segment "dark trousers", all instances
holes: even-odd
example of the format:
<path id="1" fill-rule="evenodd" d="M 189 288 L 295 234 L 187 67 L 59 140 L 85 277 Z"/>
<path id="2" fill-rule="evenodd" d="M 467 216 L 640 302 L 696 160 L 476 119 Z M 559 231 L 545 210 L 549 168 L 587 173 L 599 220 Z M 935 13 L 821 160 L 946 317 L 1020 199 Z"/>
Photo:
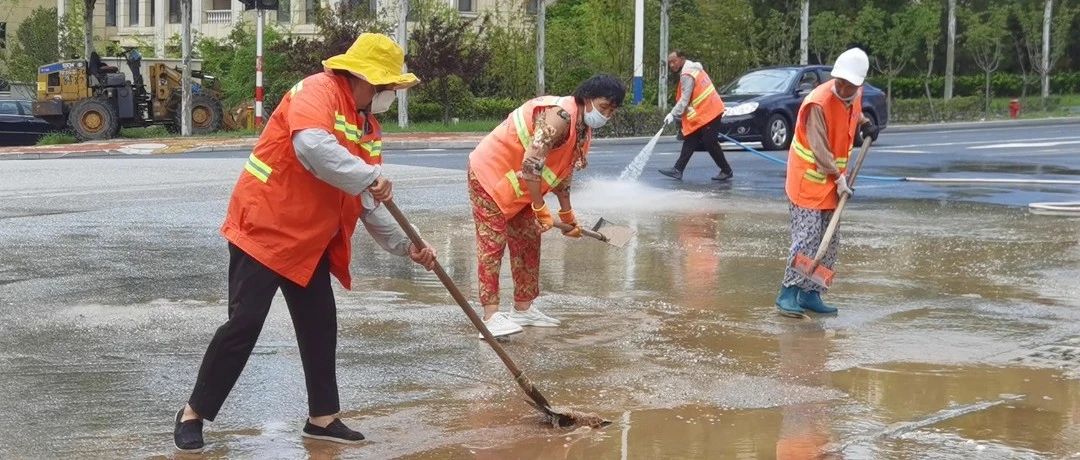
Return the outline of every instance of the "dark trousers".
<path id="1" fill-rule="evenodd" d="M 680 156 L 673 167 L 681 172 L 685 169 L 692 156 L 699 146 L 703 146 L 710 155 L 713 160 L 723 173 L 732 173 L 732 170 L 726 159 L 718 137 L 719 135 L 722 115 L 715 118 L 715 119 L 696 131 L 684 137 Z"/>
<path id="2" fill-rule="evenodd" d="M 314 417 L 334 414 L 340 411 L 335 361 L 337 332 L 336 306 L 330 282 L 328 257 L 324 256 L 307 287 L 302 287 L 282 277 L 263 265 L 234 245 L 229 243 L 228 320 L 218 328 L 209 345 L 200 367 L 195 387 L 188 402 L 197 414 L 210 421 L 214 419 L 242 371 L 255 345 L 275 295 L 280 288 L 287 303 L 294 327 L 304 372 L 308 396 L 309 414 Z"/>

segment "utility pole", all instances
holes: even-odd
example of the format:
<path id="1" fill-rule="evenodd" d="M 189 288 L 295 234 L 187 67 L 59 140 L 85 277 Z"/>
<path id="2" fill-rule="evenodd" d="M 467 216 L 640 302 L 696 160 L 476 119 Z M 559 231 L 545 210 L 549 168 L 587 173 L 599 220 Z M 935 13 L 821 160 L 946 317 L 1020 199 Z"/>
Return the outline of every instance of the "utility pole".
<path id="1" fill-rule="evenodd" d="M 1050 83 L 1049 79 L 1050 71 L 1050 56 L 1052 7 L 1053 0 L 1046 0 L 1044 10 L 1043 27 L 1042 60 L 1042 90 L 1041 94 L 1044 101 L 1049 95 L 1049 89 Z"/>
<path id="2" fill-rule="evenodd" d="M 264 95 L 263 82 L 263 39 L 265 15 L 260 1 L 255 1 L 257 14 L 256 25 L 256 61 L 255 92 L 255 100 L 254 105 L 256 130 L 260 132 L 264 124 L 263 99 Z"/>
<path id="3" fill-rule="evenodd" d="M 407 56 L 408 53 L 408 31 L 407 27 L 408 13 L 408 0 L 399 0 L 399 14 L 396 34 L 398 43 Z M 407 90 L 397 90 L 398 112 L 398 123 L 400 128 L 405 128 L 409 125 L 408 114 Z M 403 64 L 403 73 L 408 71 L 407 64 Z"/>
<path id="4" fill-rule="evenodd" d="M 808 65 L 808 49 L 809 27 L 809 20 L 810 0 L 803 0 L 802 3 L 801 13 L 800 38 L 800 65 Z"/>
<path id="5" fill-rule="evenodd" d="M 192 0 L 181 0 L 181 25 L 182 41 L 181 45 L 182 49 L 181 108 L 181 135 L 185 137 L 191 136 L 192 132 L 192 122 L 191 118 L 192 112 L 191 64 L 191 16 Z"/>
<path id="6" fill-rule="evenodd" d="M 658 106 L 661 111 L 666 111 L 668 106 L 667 99 L 667 79 L 668 75 L 667 60 L 669 52 L 669 4 L 670 0 L 661 0 L 660 23 L 659 68 L 658 78 L 659 82 L 658 87 Z"/>
<path id="7" fill-rule="evenodd" d="M 644 0 L 635 0 L 635 20 L 634 43 L 633 96 L 633 104 L 640 105 L 643 100 L 643 62 L 644 40 Z"/>
<path id="8" fill-rule="evenodd" d="M 953 97 L 954 87 L 955 44 L 956 38 L 956 0 L 948 0 L 947 45 L 945 69 L 944 98 L 947 101 Z"/>
<path id="9" fill-rule="evenodd" d="M 536 21 L 537 25 L 537 96 L 541 96 L 545 95 L 545 81 L 544 77 L 545 71 L 545 44 L 546 10 L 546 0 L 529 0 L 536 1 L 537 5 Z"/>

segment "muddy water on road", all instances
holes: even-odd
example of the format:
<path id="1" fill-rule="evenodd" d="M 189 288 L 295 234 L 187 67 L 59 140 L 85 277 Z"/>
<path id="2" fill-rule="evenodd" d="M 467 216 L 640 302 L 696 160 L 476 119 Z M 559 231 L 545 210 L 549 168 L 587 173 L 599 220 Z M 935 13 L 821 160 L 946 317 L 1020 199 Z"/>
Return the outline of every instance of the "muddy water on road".
<path id="1" fill-rule="evenodd" d="M 1080 349 L 1080 247 L 1076 220 L 1031 215 L 1010 208 L 931 201 L 870 201 L 857 203 L 847 214 L 836 286 L 826 299 L 842 309 L 839 316 L 799 321 L 777 316 L 772 309 L 788 246 L 786 207 L 778 202 L 626 186 L 584 184 L 575 197 L 582 221 L 603 217 L 635 227 L 639 237 L 625 250 L 545 234 L 539 307 L 564 321 L 559 329 L 529 329 L 504 344 L 549 399 L 558 404 L 601 413 L 615 423 L 604 431 L 544 429 L 496 359 L 432 275 L 402 265 L 364 241 L 355 254 L 356 289 L 339 293 L 339 380 L 345 419 L 372 440 L 358 447 L 341 447 L 300 440 L 299 431 L 306 409 L 302 375 L 288 316 L 278 298 L 256 351 L 217 422 L 207 427 L 208 457 L 311 458 L 973 458 L 1060 458 L 1080 454 L 1080 379 L 1076 350 Z M 26 319 L 12 311 L 39 308 L 29 303 L 8 306 L 0 356 L 5 396 L 0 411 L 24 422 L 0 427 L 0 453 L 55 457 L 108 456 L 171 456 L 171 413 L 183 402 L 212 331 L 224 318 L 221 281 L 195 289 L 185 298 L 128 301 L 110 289 L 63 303 Z M 414 220 L 439 250 L 448 272 L 470 295 L 476 291 L 472 225 L 463 202 L 411 207 Z M 224 254 L 202 250 L 191 265 L 223 270 Z M 504 297 L 509 297 L 510 274 L 504 269 Z M 172 286 L 184 281 L 178 277 L 158 281 Z"/>

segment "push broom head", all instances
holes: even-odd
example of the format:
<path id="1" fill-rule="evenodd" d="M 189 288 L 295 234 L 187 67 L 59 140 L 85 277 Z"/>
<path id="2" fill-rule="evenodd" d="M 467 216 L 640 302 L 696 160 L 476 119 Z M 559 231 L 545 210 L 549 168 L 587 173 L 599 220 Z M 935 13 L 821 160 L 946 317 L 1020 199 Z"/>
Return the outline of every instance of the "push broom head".
<path id="1" fill-rule="evenodd" d="M 811 258 L 801 253 L 797 253 L 792 265 L 793 269 L 805 278 L 810 280 L 816 284 L 828 288 L 833 283 L 834 271 L 817 263 Z"/>

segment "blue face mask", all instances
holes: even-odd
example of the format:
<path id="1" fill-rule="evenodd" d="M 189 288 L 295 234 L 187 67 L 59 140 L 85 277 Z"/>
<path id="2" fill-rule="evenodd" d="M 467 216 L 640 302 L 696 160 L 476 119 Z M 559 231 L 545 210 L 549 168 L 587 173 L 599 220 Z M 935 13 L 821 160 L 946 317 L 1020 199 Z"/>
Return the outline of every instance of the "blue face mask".
<path id="1" fill-rule="evenodd" d="M 592 109 L 587 111 L 584 115 L 584 123 L 591 128 L 596 129 L 603 127 L 608 122 L 609 118 L 604 116 L 600 111 L 596 109 L 594 103 L 590 102 Z"/>

